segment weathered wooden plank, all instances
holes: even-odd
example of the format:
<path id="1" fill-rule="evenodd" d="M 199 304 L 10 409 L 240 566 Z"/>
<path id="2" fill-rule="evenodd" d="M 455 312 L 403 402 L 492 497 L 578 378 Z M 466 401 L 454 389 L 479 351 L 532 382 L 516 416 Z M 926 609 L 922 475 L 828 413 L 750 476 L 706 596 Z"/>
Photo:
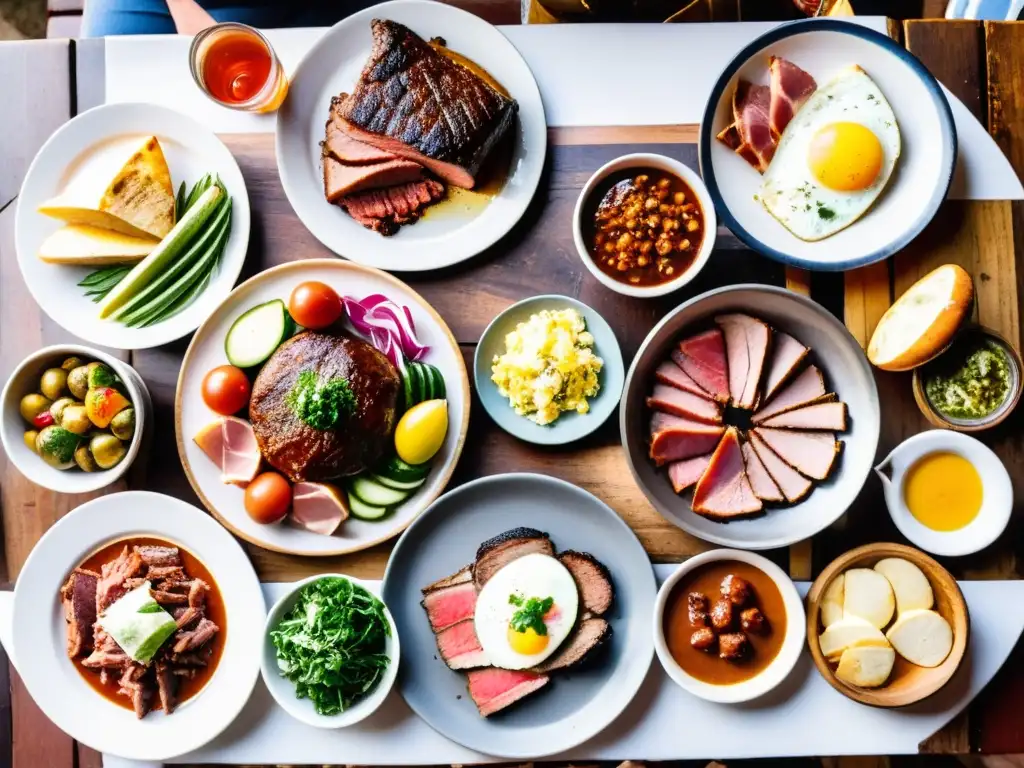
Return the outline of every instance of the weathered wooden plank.
<path id="1" fill-rule="evenodd" d="M 72 739 L 57 728 L 42 712 L 31 698 L 21 679 L 12 668 L 11 691 L 13 735 L 12 762 L 14 768 L 72 768 L 74 761 L 74 753 L 75 745 Z"/>
<path id="2" fill-rule="evenodd" d="M 792 578 L 806 580 L 813 577 L 813 539 L 806 539 L 789 547 L 789 573 Z M 806 270 L 788 266 L 785 269 L 785 281 L 787 289 L 806 296 L 811 296 L 811 274 Z"/>

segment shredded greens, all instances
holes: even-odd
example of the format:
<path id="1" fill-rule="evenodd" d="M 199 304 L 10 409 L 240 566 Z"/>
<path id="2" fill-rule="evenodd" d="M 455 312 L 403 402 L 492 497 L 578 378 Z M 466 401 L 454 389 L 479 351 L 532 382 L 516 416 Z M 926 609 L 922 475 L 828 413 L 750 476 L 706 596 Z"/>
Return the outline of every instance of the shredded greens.
<path id="1" fill-rule="evenodd" d="M 338 714 L 348 709 L 377 686 L 390 662 L 385 649 L 390 630 L 382 602 L 363 588 L 343 578 L 326 577 L 307 584 L 300 592 L 296 604 L 270 633 L 281 674 L 296 685 L 298 699 L 310 698 L 318 714 L 328 716 Z"/>
<path id="2" fill-rule="evenodd" d="M 532 597 L 526 600 L 521 595 L 511 594 L 509 598 L 509 604 L 516 606 L 518 609 L 513 615 L 510 622 L 511 629 L 516 632 L 523 633 L 532 628 L 538 636 L 547 636 L 547 628 L 543 620 L 544 615 L 552 608 L 554 602 L 552 596 L 543 599 Z"/>
<path id="3" fill-rule="evenodd" d="M 334 428 L 343 417 L 354 413 L 356 406 L 355 396 L 346 380 L 340 376 L 321 382 L 314 370 L 305 370 L 300 372 L 293 387 L 286 397 L 287 403 L 301 420 L 314 429 L 323 431 Z"/>

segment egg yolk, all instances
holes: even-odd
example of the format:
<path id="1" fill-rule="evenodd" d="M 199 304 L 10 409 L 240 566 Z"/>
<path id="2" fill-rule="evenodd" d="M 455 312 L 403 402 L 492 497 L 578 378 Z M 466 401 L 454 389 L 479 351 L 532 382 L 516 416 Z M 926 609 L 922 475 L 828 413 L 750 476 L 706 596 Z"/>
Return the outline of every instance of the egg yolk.
<path id="1" fill-rule="evenodd" d="M 508 629 L 508 641 L 511 648 L 514 652 L 523 655 L 533 655 L 541 652 L 547 647 L 549 640 L 548 636 L 538 634 L 532 627 L 528 627 L 524 632 L 519 632 L 515 630 L 510 626 Z"/>
<path id="2" fill-rule="evenodd" d="M 840 122 L 824 126 L 817 131 L 810 143 L 808 161 L 812 173 L 823 186 L 838 191 L 854 191 L 866 189 L 875 181 L 881 170 L 883 162 L 883 151 L 880 141 L 872 131 L 861 124 L 852 122 Z"/>

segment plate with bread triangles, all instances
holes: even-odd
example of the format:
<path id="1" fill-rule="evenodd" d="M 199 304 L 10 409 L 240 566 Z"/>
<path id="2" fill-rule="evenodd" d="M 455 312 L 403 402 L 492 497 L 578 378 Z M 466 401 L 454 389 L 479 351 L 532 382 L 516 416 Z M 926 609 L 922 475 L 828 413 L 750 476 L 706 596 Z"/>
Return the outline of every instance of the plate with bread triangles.
<path id="1" fill-rule="evenodd" d="M 184 115 L 156 104 L 128 103 L 101 106 L 82 113 L 58 129 L 41 148 L 29 168 L 18 199 L 16 215 L 17 260 L 28 290 L 42 309 L 57 324 L 90 343 L 121 349 L 138 349 L 159 346 L 191 333 L 230 292 L 245 262 L 251 214 L 244 180 L 232 154 L 208 128 Z"/>

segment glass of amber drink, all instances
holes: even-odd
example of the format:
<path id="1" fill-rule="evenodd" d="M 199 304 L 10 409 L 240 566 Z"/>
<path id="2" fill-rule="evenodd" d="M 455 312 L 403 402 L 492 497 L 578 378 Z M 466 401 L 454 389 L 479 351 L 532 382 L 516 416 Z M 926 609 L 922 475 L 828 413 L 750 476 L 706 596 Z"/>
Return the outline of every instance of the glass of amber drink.
<path id="1" fill-rule="evenodd" d="M 206 95 L 223 106 L 248 112 L 269 112 L 278 108 L 287 94 L 288 80 L 274 51 L 266 37 L 256 29 L 240 23 L 226 22 L 209 27 L 196 35 L 190 48 L 190 69 L 195 82 Z"/>

